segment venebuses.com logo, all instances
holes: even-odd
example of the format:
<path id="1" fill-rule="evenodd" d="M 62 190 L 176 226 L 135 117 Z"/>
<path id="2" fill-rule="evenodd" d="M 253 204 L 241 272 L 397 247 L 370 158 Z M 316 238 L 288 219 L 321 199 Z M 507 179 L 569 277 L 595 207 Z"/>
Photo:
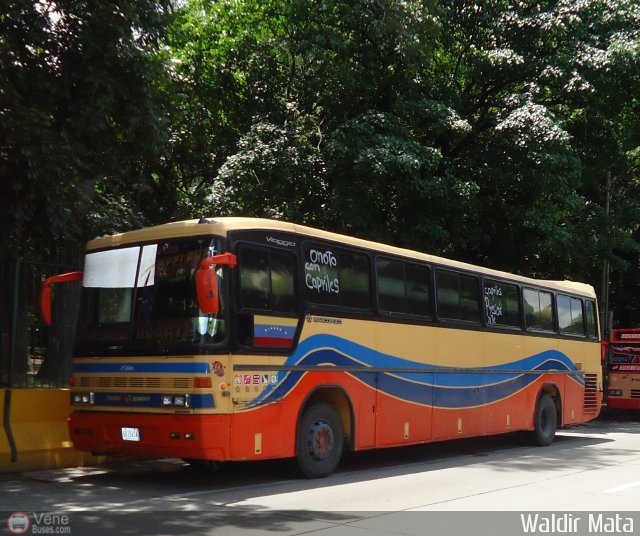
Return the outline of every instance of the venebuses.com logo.
<path id="1" fill-rule="evenodd" d="M 38 513 L 29 514 L 22 512 L 14 512 L 7 518 L 7 526 L 11 534 L 21 535 L 24 534 L 71 534 L 71 529 L 68 515 L 64 514 Z"/>
<path id="2" fill-rule="evenodd" d="M 30 519 L 28 515 L 24 513 L 20 512 L 15 512 L 10 515 L 7 521 L 7 525 L 10 532 L 14 534 L 26 534 L 30 527 Z"/>

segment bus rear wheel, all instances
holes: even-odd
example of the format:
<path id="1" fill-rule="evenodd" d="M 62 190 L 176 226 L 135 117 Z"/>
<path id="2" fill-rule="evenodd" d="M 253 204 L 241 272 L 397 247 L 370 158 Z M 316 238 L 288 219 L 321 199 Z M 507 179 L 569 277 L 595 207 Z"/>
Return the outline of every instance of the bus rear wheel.
<path id="1" fill-rule="evenodd" d="M 536 445 L 541 446 L 548 446 L 553 442 L 557 427 L 557 419 L 556 406 L 552 397 L 545 393 L 539 398 L 534 415 L 534 429 L 531 435 L 532 442 Z"/>
<path id="2" fill-rule="evenodd" d="M 299 470 L 306 478 L 318 478 L 326 476 L 334 471 L 341 459 L 344 441 L 344 435 L 341 420 L 335 409 L 327 403 L 316 403 L 304 411 L 298 427 L 297 436 L 297 442 L 296 459 Z"/>

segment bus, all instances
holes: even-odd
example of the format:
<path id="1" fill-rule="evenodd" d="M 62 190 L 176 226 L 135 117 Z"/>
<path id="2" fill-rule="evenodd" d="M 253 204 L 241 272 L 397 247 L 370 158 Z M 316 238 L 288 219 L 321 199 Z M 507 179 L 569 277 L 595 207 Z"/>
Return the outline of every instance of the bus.
<path id="1" fill-rule="evenodd" d="M 599 415 L 603 388 L 596 297 L 592 286 L 575 282 L 538 280 L 286 222 L 251 218 L 219 217 L 177 222 L 98 238 L 88 242 L 83 271 L 55 276 L 44 282 L 40 299 L 43 316 L 50 321 L 52 288 L 70 281 L 82 281 L 81 303 L 72 368 L 69 434 L 76 448 L 98 454 L 130 454 L 182 458 L 196 465 L 227 461 L 293 458 L 306 478 L 324 477 L 335 470 L 344 452 L 524 431 L 538 445 L 550 445 L 558 427 L 583 423 Z"/>
<path id="2" fill-rule="evenodd" d="M 606 359 L 606 401 L 607 407 L 617 409 L 628 409 L 635 410 L 640 409 L 640 328 L 632 328 L 630 329 L 613 329 L 610 336 L 610 340 L 607 346 Z"/>

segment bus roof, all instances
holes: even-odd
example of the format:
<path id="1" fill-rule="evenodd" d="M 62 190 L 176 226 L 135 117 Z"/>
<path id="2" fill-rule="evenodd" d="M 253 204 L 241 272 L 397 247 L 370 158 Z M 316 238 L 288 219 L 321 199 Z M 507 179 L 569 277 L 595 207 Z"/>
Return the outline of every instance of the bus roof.
<path id="1" fill-rule="evenodd" d="M 560 291 L 595 298 L 595 291 L 591 285 L 570 281 L 539 280 L 510 273 L 461 262 L 437 256 L 330 232 L 284 221 L 246 217 L 217 217 L 198 220 L 185 220 L 96 238 L 88 242 L 87 247 L 89 251 L 163 239 L 204 235 L 226 236 L 229 232 L 239 230 L 260 230 L 292 233 L 311 238 L 323 239 L 341 244 L 364 248 L 387 254 L 397 255 L 434 264 L 483 274 L 487 276 L 513 280 L 525 284 L 541 286 Z"/>

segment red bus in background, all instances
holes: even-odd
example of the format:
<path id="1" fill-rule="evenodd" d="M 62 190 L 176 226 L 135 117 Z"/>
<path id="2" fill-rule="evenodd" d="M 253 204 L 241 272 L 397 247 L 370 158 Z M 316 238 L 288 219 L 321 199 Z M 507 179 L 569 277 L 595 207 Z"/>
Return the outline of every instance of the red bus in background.
<path id="1" fill-rule="evenodd" d="M 607 349 L 605 362 L 607 381 L 607 406 L 616 409 L 640 409 L 640 328 L 613 329 Z"/>

